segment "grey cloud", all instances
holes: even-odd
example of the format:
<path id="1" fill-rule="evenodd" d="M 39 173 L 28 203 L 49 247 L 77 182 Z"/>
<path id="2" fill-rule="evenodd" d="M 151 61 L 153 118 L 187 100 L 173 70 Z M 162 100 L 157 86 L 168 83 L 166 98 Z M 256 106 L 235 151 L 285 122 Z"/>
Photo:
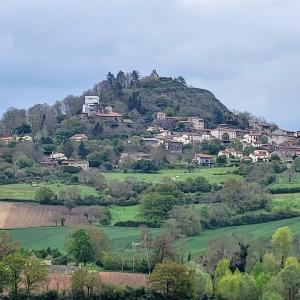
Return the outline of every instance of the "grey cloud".
<path id="1" fill-rule="evenodd" d="M 103 78 L 108 71 L 139 69 L 143 75 L 149 73 L 154 63 L 161 75 L 172 76 L 184 75 L 191 85 L 209 89 L 230 108 L 249 110 L 258 115 L 262 115 L 286 128 L 297 129 L 300 125 L 297 115 L 297 98 L 299 82 L 298 70 L 300 63 L 299 18 L 300 2 L 295 0 L 166 0 L 162 1 L 118 0 L 103 1 L 99 0 L 42 0 L 3 0 L 0 10 L 0 113 L 10 105 L 27 106 L 43 101 L 52 102 L 71 93 L 77 94 Z"/>

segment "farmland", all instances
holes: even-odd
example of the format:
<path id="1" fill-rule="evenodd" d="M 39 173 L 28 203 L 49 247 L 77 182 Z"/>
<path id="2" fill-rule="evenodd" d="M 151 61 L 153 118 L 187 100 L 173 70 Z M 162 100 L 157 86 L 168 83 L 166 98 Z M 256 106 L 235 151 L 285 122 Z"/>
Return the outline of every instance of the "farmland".
<path id="1" fill-rule="evenodd" d="M 34 228 L 14 229 L 8 230 L 14 239 L 19 242 L 21 246 L 27 249 L 41 249 L 49 247 L 64 250 L 65 242 L 66 237 L 73 227 L 42 227 Z M 141 232 L 139 228 L 129 228 L 106 226 L 101 227 L 108 236 L 110 241 L 110 247 L 112 251 L 116 252 L 120 252 L 123 250 L 128 248 L 130 244 L 138 238 Z M 156 234 L 160 230 L 156 229 L 151 229 L 151 233 Z"/>
<path id="2" fill-rule="evenodd" d="M 193 254 L 197 254 L 206 247 L 209 241 L 217 237 L 226 235 L 228 236 L 235 232 L 239 232 L 243 234 L 252 235 L 253 237 L 270 236 L 278 228 L 282 226 L 289 226 L 295 234 L 300 234 L 300 217 L 291 219 L 265 223 L 232 227 L 227 227 L 214 230 L 207 230 L 199 235 L 181 240 L 177 242 L 178 247 L 184 245 L 185 250 Z M 19 242 L 25 249 L 39 249 L 48 247 L 57 248 L 64 251 L 64 244 L 65 238 L 72 228 L 73 227 L 41 227 L 39 228 L 34 228 L 14 229 L 8 230 L 15 240 Z M 138 238 L 140 234 L 140 228 L 127 228 L 119 227 L 103 226 L 102 228 L 106 233 L 110 240 L 111 249 L 115 252 L 120 252 L 128 248 L 130 244 Z M 151 229 L 152 234 L 157 234 L 160 229 Z"/>
<path id="3" fill-rule="evenodd" d="M 56 193 L 61 189 L 68 187 L 74 187 L 75 185 L 69 185 L 68 186 L 61 183 L 42 183 L 37 186 L 33 186 L 30 184 L 16 184 L 0 185 L 0 200 L 5 200 L 25 202 L 31 202 L 35 201 L 35 194 L 39 187 L 48 187 L 52 189 Z M 76 185 L 77 186 L 81 191 L 83 195 L 93 195 L 97 194 L 95 189 L 91 187 L 82 185 Z"/>
<path id="4" fill-rule="evenodd" d="M 235 168 L 231 167 L 213 167 L 211 168 L 198 168 L 193 171 L 189 173 L 186 169 L 164 169 L 157 173 L 127 173 L 117 172 L 107 173 L 103 173 L 107 180 L 112 181 L 117 181 L 124 180 L 126 177 L 131 176 L 137 178 L 137 179 L 154 183 L 158 183 L 166 177 L 170 177 L 176 180 L 184 180 L 190 177 L 196 177 L 201 176 L 206 178 L 209 182 L 214 183 L 221 183 L 230 179 L 241 179 L 242 177 L 238 175 L 232 174 Z"/>

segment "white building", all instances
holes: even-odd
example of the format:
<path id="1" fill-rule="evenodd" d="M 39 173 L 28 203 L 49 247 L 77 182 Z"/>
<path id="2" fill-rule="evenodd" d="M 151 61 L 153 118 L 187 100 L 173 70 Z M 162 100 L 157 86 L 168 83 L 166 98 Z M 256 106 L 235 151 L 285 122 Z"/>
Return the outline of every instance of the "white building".
<path id="1" fill-rule="evenodd" d="M 100 112 L 100 101 L 98 96 L 85 96 L 85 104 L 84 104 L 82 109 L 82 113 L 90 115 L 91 114 Z"/>
<path id="2" fill-rule="evenodd" d="M 269 161 L 269 160 L 271 156 L 269 152 L 270 151 L 264 150 L 256 150 L 251 154 L 250 153 L 249 158 L 251 158 L 252 162 L 255 163 L 259 161 Z"/>

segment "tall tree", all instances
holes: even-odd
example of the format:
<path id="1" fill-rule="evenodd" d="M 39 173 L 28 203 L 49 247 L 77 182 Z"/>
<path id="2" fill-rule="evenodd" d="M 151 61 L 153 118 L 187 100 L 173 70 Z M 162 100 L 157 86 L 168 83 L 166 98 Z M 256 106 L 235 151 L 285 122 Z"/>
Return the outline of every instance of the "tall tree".
<path id="1" fill-rule="evenodd" d="M 91 238 L 87 232 L 83 229 L 76 229 L 75 231 L 71 232 L 67 239 L 67 250 L 69 255 L 73 256 L 77 263 L 82 263 L 86 266 L 86 263 L 94 261 L 95 257 L 94 249 L 93 246 Z"/>
<path id="2" fill-rule="evenodd" d="M 71 157 L 74 151 L 74 148 L 70 140 L 68 139 L 67 138 L 63 144 L 63 151 L 65 155 L 69 158 Z"/>
<path id="3" fill-rule="evenodd" d="M 277 229 L 275 233 L 272 236 L 272 243 L 275 248 L 276 251 L 281 258 L 282 264 L 283 265 L 285 260 L 288 256 L 290 253 L 292 249 L 293 238 L 293 234 L 288 226 L 284 226 Z"/>
<path id="4" fill-rule="evenodd" d="M 81 141 L 81 142 L 78 149 L 78 154 L 81 159 L 86 159 L 86 155 L 87 156 L 89 152 L 88 151 L 85 147 L 85 145 L 83 141 Z"/>
<path id="5" fill-rule="evenodd" d="M 196 294 L 195 283 L 195 276 L 194 271 L 189 269 L 183 265 L 173 262 L 165 262 L 167 263 L 158 264 L 155 268 L 153 272 L 149 277 L 149 281 L 152 288 L 160 293 L 167 299 L 195 299 Z"/>

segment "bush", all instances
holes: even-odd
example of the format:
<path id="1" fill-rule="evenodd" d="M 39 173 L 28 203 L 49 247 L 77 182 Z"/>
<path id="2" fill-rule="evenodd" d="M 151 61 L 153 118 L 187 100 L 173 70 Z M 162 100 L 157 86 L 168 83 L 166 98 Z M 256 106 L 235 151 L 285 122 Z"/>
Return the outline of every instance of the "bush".
<path id="1" fill-rule="evenodd" d="M 42 204 L 53 204 L 53 200 L 57 199 L 55 194 L 50 188 L 46 187 L 40 187 L 35 194 L 35 200 L 39 201 Z"/>
<path id="2" fill-rule="evenodd" d="M 269 188 L 269 192 L 272 194 L 276 194 L 293 193 L 299 193 L 300 191 L 300 185 L 281 184 L 280 184 L 277 184 L 270 187 Z"/>
<path id="3" fill-rule="evenodd" d="M 144 225 L 148 227 L 155 228 L 159 226 L 156 223 L 152 222 L 142 221 L 128 220 L 126 221 L 120 221 L 115 223 L 114 226 L 125 227 L 138 227 L 142 225 Z"/>

